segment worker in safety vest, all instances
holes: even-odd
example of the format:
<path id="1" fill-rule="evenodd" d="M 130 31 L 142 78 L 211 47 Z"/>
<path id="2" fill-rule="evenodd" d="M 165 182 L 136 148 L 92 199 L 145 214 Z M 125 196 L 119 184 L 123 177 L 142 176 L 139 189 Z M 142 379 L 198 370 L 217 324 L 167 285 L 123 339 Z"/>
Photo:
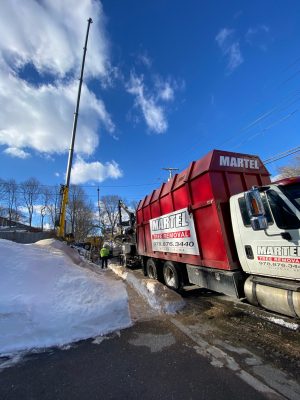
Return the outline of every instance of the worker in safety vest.
<path id="1" fill-rule="evenodd" d="M 102 269 L 105 268 L 107 268 L 107 262 L 109 255 L 109 249 L 107 247 L 103 246 L 100 251 L 100 255 L 102 262 Z"/>

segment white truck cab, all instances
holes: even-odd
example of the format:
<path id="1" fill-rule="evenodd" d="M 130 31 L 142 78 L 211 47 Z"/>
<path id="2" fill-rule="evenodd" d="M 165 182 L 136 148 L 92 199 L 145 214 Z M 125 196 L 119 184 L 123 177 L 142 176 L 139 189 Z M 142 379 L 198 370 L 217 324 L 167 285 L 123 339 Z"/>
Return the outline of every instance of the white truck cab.
<path id="1" fill-rule="evenodd" d="M 300 177 L 285 179 L 260 188 L 254 188 L 247 192 L 232 196 L 230 200 L 230 207 L 234 237 L 241 266 L 244 272 L 249 275 L 244 287 L 246 297 L 250 303 L 292 316 L 300 316 Z"/>

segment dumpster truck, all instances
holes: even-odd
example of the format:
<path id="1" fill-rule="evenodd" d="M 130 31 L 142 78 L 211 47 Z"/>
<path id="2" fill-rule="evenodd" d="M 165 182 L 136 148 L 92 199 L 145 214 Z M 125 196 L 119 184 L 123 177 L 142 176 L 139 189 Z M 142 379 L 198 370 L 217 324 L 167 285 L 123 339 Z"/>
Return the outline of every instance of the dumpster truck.
<path id="1" fill-rule="evenodd" d="M 251 304 L 292 317 L 300 317 L 300 177 L 283 179 L 276 182 L 271 182 L 270 175 L 258 156 L 213 150 L 201 159 L 191 163 L 187 169 L 173 177 L 139 202 L 136 214 L 136 243 L 124 243 L 123 247 L 126 260 L 139 257 L 145 274 L 151 278 L 160 280 L 173 290 L 180 290 L 184 286 L 190 284 L 239 298 L 246 298 Z"/>

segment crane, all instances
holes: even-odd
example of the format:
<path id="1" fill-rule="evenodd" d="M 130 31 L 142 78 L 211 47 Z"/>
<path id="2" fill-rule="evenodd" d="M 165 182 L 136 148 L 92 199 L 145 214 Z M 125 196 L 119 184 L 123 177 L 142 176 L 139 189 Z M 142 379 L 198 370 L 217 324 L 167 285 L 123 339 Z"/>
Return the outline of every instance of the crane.
<path id="1" fill-rule="evenodd" d="M 128 207 L 124 204 L 122 200 L 119 200 L 118 204 L 119 218 L 119 227 L 121 233 L 115 237 L 115 241 L 121 243 L 122 247 L 122 251 L 120 255 L 121 263 L 125 266 L 129 266 L 134 267 L 139 261 L 137 256 L 136 243 L 136 217 L 134 212 L 130 211 Z M 122 221 L 122 209 L 127 213 L 129 217 L 129 221 Z M 126 226 L 128 228 L 121 229 Z"/>
<path id="2" fill-rule="evenodd" d="M 90 25 L 93 22 L 91 18 L 88 18 L 88 23 L 83 54 L 79 83 L 77 99 L 76 107 L 74 115 L 73 128 L 72 132 L 71 145 L 69 151 L 68 164 L 67 166 L 66 181 L 65 185 L 61 185 L 60 194 L 60 208 L 58 224 L 57 236 L 61 238 L 65 238 L 65 226 L 66 206 L 67 208 L 69 190 L 71 173 L 75 139 L 77 126 L 78 115 L 81 93 L 81 88 L 82 86 L 84 69 L 88 38 L 89 35 Z"/>
<path id="3" fill-rule="evenodd" d="M 129 224 L 129 229 L 133 230 L 136 220 L 135 213 L 129 210 L 122 200 L 119 200 L 118 202 L 119 220 L 119 226 L 122 231 L 122 226 L 128 226 Z M 127 213 L 129 217 L 129 221 L 123 222 L 122 219 L 122 209 Z"/>

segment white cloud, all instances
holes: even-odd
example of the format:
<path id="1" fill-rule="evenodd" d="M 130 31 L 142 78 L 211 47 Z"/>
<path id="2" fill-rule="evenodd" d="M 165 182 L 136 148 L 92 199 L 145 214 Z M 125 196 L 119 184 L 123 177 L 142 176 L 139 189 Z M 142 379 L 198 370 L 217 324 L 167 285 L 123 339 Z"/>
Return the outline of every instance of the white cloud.
<path id="1" fill-rule="evenodd" d="M 71 175 L 71 184 L 82 184 L 88 182 L 88 181 L 101 182 L 109 178 L 116 179 L 124 176 L 118 165 L 115 161 L 108 162 L 104 164 L 97 161 L 89 163 L 85 161 L 80 157 L 77 157 L 77 159 L 73 165 Z"/>
<path id="2" fill-rule="evenodd" d="M 242 64 L 244 60 L 241 52 L 239 40 L 235 40 L 234 34 L 234 30 L 226 28 L 220 30 L 215 39 L 223 54 L 227 59 L 227 69 L 229 73 L 233 72 L 236 68 Z"/>
<path id="3" fill-rule="evenodd" d="M 27 0 L 23 2 L 12 0 L 1 3 L 0 30 L 1 42 L 0 46 L 1 52 L 9 63 L 14 59 L 14 64 L 19 67 L 28 63 L 32 62 L 39 72 L 49 72 L 62 77 L 75 70 L 79 71 L 82 55 L 82 51 L 87 25 L 87 18 L 92 17 L 94 23 L 91 25 L 85 73 L 89 75 L 96 76 L 105 74 L 108 49 L 104 29 L 104 17 L 100 1 L 86 0 L 79 1 L 75 0 L 45 0 L 37 2 L 36 0 Z"/>
<path id="4" fill-rule="evenodd" d="M 145 53 L 140 53 L 137 58 L 138 63 L 142 64 L 148 68 L 150 68 L 152 65 L 152 60 L 147 53 L 148 52 L 143 52 Z"/>
<path id="5" fill-rule="evenodd" d="M 236 69 L 239 65 L 243 63 L 243 58 L 241 53 L 240 46 L 238 42 L 234 42 L 230 47 L 228 54 L 229 57 L 228 66 L 229 71 L 231 72 Z"/>
<path id="6" fill-rule="evenodd" d="M 112 88 L 116 85 L 116 83 L 124 80 L 123 74 L 119 67 L 109 65 L 109 69 L 107 69 L 105 76 L 101 76 L 100 78 L 101 82 L 101 86 L 103 89 L 107 89 Z"/>
<path id="7" fill-rule="evenodd" d="M 247 43 L 251 46 L 260 48 L 261 50 L 265 51 L 267 50 L 267 46 L 269 42 L 271 39 L 269 33 L 270 33 L 270 29 L 268 26 L 264 25 L 260 25 L 258 26 L 249 28 L 246 33 L 245 35 L 245 39 Z"/>
<path id="8" fill-rule="evenodd" d="M 245 36 L 247 41 L 251 42 L 251 40 L 253 37 L 254 36 L 261 33 L 269 33 L 270 30 L 268 26 L 264 25 L 260 25 L 258 26 L 249 28 L 247 31 Z"/>
<path id="9" fill-rule="evenodd" d="M 163 100 L 166 101 L 173 101 L 174 99 L 174 90 L 170 82 L 163 82 L 162 84 L 161 82 L 158 92 L 158 97 Z"/>
<path id="10" fill-rule="evenodd" d="M 169 103 L 175 100 L 175 92 L 179 90 L 183 90 L 185 86 L 185 82 L 176 80 L 171 77 L 164 79 L 158 74 L 150 74 L 146 85 L 146 77 L 142 74 L 137 73 L 132 69 L 129 80 L 125 85 L 126 90 L 135 97 L 135 108 L 140 110 L 143 117 L 149 130 L 156 133 L 163 133 L 168 129 L 167 112 L 166 103 Z M 147 67 L 146 73 L 148 73 L 152 66 L 152 60 L 145 50 L 136 56 L 136 64 L 141 64 Z M 140 119 L 139 115 L 130 115 L 130 120 L 137 124 Z"/>
<path id="11" fill-rule="evenodd" d="M 42 85 L 37 88 L 30 85 L 12 74 L 6 75 L 0 67 L 0 80 L 2 84 L 0 88 L 0 117 L 2 128 L 0 132 L 0 144 L 21 149 L 25 147 L 31 148 L 43 153 L 62 153 L 67 151 L 70 144 L 75 100 L 77 95 L 77 81 L 72 81 L 68 84 L 52 85 Z M 83 85 L 82 94 L 75 149 L 79 152 L 85 154 L 92 154 L 98 144 L 98 137 L 96 133 L 100 120 L 109 132 L 114 130 L 114 125 L 109 114 L 106 110 L 103 102 L 99 99 Z"/>
<path id="12" fill-rule="evenodd" d="M 22 150 L 18 148 L 14 147 L 9 147 L 4 150 L 4 153 L 9 155 L 13 157 L 22 158 L 20 159 L 25 159 L 29 157 L 30 157 L 30 155 L 29 153 Z"/>
<path id="13" fill-rule="evenodd" d="M 228 38 L 231 38 L 234 32 L 232 29 L 222 28 L 224 29 L 221 29 L 217 36 L 215 38 L 219 46 L 219 47 L 223 48 L 224 46 L 227 47 L 226 44 L 226 40 L 227 42 Z"/>
<path id="14" fill-rule="evenodd" d="M 85 83 L 88 77 L 94 77 L 111 82 L 116 73 L 110 66 L 108 44 L 105 33 L 104 17 L 100 1 L 86 0 L 79 1 L 73 0 L 45 0 L 38 2 L 34 0 L 23 2 L 13 0 L 1 4 L 0 23 L 0 118 L 1 122 L 0 135 L 0 145 L 7 146 L 5 153 L 14 156 L 26 156 L 24 149 L 33 149 L 43 154 L 67 153 L 70 144 L 74 111 L 78 87 L 78 79 L 82 57 L 82 52 L 86 31 L 88 18 L 92 17 L 93 21 L 90 30 L 85 69 Z M 100 125 L 113 134 L 115 126 L 103 102 L 83 83 L 75 150 L 82 154 L 91 155 L 99 144 L 98 132 Z M 21 70 L 28 65 L 35 72 L 34 85 L 25 80 Z"/>
<path id="15" fill-rule="evenodd" d="M 135 96 L 135 105 L 140 108 L 145 119 L 145 121 L 150 130 L 154 131 L 156 133 L 163 133 L 168 129 L 168 125 L 164 110 L 162 106 L 158 104 L 156 100 L 154 95 L 148 94 L 145 93 L 145 85 L 143 81 L 143 76 L 139 77 L 132 73 L 129 83 L 127 85 L 127 92 Z"/>

